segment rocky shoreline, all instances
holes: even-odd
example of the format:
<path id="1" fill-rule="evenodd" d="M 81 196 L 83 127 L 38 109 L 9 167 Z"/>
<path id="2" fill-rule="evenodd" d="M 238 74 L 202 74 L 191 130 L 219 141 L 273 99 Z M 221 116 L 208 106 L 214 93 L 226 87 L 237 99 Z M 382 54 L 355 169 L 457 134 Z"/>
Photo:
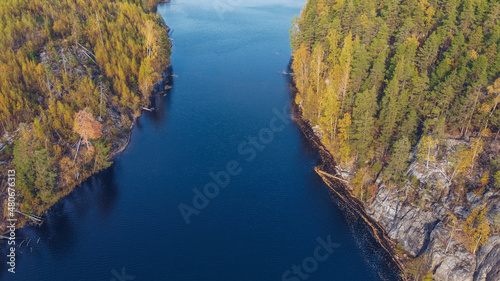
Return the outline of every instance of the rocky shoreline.
<path id="1" fill-rule="evenodd" d="M 307 120 L 303 118 L 301 110 L 297 104 L 292 102 L 291 107 L 293 121 L 300 127 L 302 132 L 311 145 L 316 149 L 319 155 L 319 160 L 315 170 L 323 180 L 330 188 L 339 206 L 343 211 L 351 214 L 351 218 L 366 225 L 369 231 L 377 242 L 387 253 L 391 259 L 392 267 L 397 268 L 400 272 L 404 272 L 404 259 L 396 253 L 396 244 L 393 240 L 389 238 L 386 231 L 382 225 L 366 213 L 362 202 L 353 196 L 346 184 L 337 171 L 337 166 L 332 155 L 323 144 Z M 292 100 L 294 100 L 297 90 L 291 81 L 290 83 Z"/>
<path id="2" fill-rule="evenodd" d="M 486 245 L 480 247 L 475 255 L 466 248 L 467 239 L 462 230 L 462 221 L 468 217 L 474 208 L 478 207 L 482 210 L 488 208 L 487 216 L 493 230 L 496 216 L 500 213 L 500 194 L 496 191 L 489 191 L 481 197 L 476 196 L 473 191 L 468 192 L 465 200 L 452 191 L 440 189 L 426 188 L 426 186 L 432 179 L 424 177 L 425 165 L 416 161 L 410 166 L 409 173 L 419 179 L 420 183 L 418 187 L 414 187 L 411 183 L 407 183 L 402 190 L 397 191 L 383 183 L 379 183 L 379 189 L 373 200 L 365 205 L 367 213 L 380 223 L 387 230 L 389 238 L 393 239 L 399 243 L 409 256 L 418 260 L 432 273 L 435 280 L 493 281 L 500 280 L 500 237 L 497 233 L 493 232 Z M 411 194 L 417 193 L 421 197 L 418 204 L 412 203 Z M 434 171 L 434 181 L 438 178 L 438 171 Z M 451 220 L 452 216 L 458 218 L 457 223 Z M 453 189 L 452 185 L 446 188 Z"/>
<path id="3" fill-rule="evenodd" d="M 449 187 L 444 197 L 439 190 L 430 191 L 424 186 L 431 181 L 443 180 L 442 169 L 435 169 L 433 175 L 421 172 L 426 166 L 414 161 L 407 172 L 420 179 L 420 184 L 417 190 L 409 183 L 403 191 L 398 192 L 377 179 L 378 191 L 373 199 L 365 204 L 353 196 L 350 186 L 349 174 L 342 171 L 335 162 L 333 156 L 322 143 L 318 134 L 306 119 L 302 117 L 301 108 L 293 101 L 292 112 L 294 120 L 300 127 L 304 135 L 319 154 L 320 160 L 315 170 L 332 190 L 341 208 L 354 214 L 368 226 L 372 235 L 382 247 L 391 257 L 391 262 L 400 270 L 403 280 L 410 267 L 421 267 L 422 274 L 432 272 L 434 280 L 451 281 L 493 281 L 500 280 L 500 236 L 494 234 L 489 239 L 487 244 L 479 249 L 475 256 L 466 249 L 462 237 L 457 229 L 450 228 L 446 223 L 451 211 L 456 216 L 464 220 L 475 207 L 489 208 L 488 217 L 491 223 L 500 212 L 500 193 L 490 191 L 480 198 L 471 191 L 467 195 L 467 202 L 463 202 Z M 422 206 L 411 204 L 404 194 L 411 193 L 423 194 Z M 292 101 L 298 91 L 291 80 Z M 456 148 L 460 141 L 451 141 L 450 149 Z M 494 155 L 492 151 L 484 152 L 483 157 Z"/>

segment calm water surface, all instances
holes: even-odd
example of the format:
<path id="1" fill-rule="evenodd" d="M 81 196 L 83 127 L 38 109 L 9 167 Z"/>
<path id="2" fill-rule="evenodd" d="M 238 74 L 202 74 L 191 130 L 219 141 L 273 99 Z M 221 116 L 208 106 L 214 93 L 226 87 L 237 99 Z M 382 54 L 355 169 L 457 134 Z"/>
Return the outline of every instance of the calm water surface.
<path id="1" fill-rule="evenodd" d="M 162 4 L 158 10 L 173 29 L 173 87 L 166 96 L 157 97 L 155 101 L 156 112 L 144 112 L 133 132 L 130 147 L 116 159 L 112 167 L 89 180 L 53 208 L 47 216 L 48 222 L 41 227 L 28 227 L 17 232 L 18 240 L 29 239 L 18 250 L 16 274 L 7 273 L 5 261 L 1 266 L 0 280 L 49 280 L 53 281 L 104 280 L 236 281 L 305 280 L 398 280 L 387 266 L 386 257 L 361 225 L 355 223 L 339 209 L 327 188 L 313 170 L 318 156 L 305 142 L 298 127 L 291 122 L 285 125 L 276 110 L 289 116 L 290 93 L 285 72 L 289 59 L 288 31 L 292 17 L 300 12 L 304 1 L 224 1 L 173 0 L 170 4 Z M 230 178 L 230 183 L 208 202 L 208 206 L 190 216 L 188 225 L 178 209 L 180 204 L 193 207 L 194 188 L 201 189 L 212 180 L 210 173 L 225 170 L 227 163 L 238 164 L 239 174 Z M 338 245 L 325 261 L 317 262 L 311 258 L 321 239 L 328 240 Z M 302 265 L 303 261 L 310 272 L 295 273 L 283 274 L 295 265 Z M 283 129 L 270 135 L 271 120 L 275 129 Z M 257 137 L 257 144 L 249 144 L 253 137 Z M 320 250 L 321 258 L 328 252 Z"/>

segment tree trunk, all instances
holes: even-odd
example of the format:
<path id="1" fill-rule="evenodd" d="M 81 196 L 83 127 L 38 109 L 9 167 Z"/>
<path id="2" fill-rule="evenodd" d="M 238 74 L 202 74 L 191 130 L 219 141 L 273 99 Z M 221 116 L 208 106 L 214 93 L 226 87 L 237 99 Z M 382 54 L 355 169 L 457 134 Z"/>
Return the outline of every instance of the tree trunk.
<path id="1" fill-rule="evenodd" d="M 320 90 L 319 86 L 320 76 L 321 63 L 321 59 L 318 55 L 317 60 L 318 60 L 317 65 L 317 79 L 316 92 L 319 96 L 320 94 Z M 320 96 L 319 99 L 319 105 L 317 117 L 319 123 L 319 120 L 321 112 L 322 96 Z"/>
<path id="2" fill-rule="evenodd" d="M 430 146 L 429 144 L 428 151 L 427 160 L 426 167 L 427 172 L 428 170 L 429 162 L 430 150 Z"/>
<path id="3" fill-rule="evenodd" d="M 489 117 L 491 117 L 491 116 L 495 110 L 498 104 L 498 102 L 496 102 L 491 112 L 490 113 Z M 497 100 L 499 96 L 500 98 L 500 94 L 499 95 L 498 94 L 496 98 Z"/>
<path id="4" fill-rule="evenodd" d="M 332 143 L 335 138 L 336 134 L 337 123 L 338 119 L 336 115 L 335 120 L 334 131 Z"/>
<path id="5" fill-rule="evenodd" d="M 333 142 L 334 135 L 334 131 L 332 130 L 333 126 L 333 119 L 331 115 L 330 118 L 330 141 Z"/>
<path id="6" fill-rule="evenodd" d="M 79 150 L 81 143 L 82 138 L 80 137 L 78 144 L 76 153 L 74 158 L 74 162 L 75 164 L 76 160 Z"/>
<path id="7" fill-rule="evenodd" d="M 103 96 L 103 88 L 102 81 L 99 85 L 100 91 L 100 95 L 99 112 L 99 117 L 103 118 L 102 117 L 102 112 Z"/>
<path id="8" fill-rule="evenodd" d="M 449 180 L 450 183 L 450 185 L 457 171 L 457 168 L 455 168 Z"/>
<path id="9" fill-rule="evenodd" d="M 473 250 L 473 255 L 475 255 L 478 245 L 481 239 L 482 235 L 480 235 L 476 243 L 474 251 Z"/>
<path id="10" fill-rule="evenodd" d="M 103 42 L 102 32 L 100 26 L 100 21 L 98 17 L 97 10 L 96 12 L 96 17 L 99 31 L 101 43 L 102 43 L 103 48 L 105 48 L 105 46 Z"/>
<path id="11" fill-rule="evenodd" d="M 321 92 L 319 99 L 319 105 L 317 119 L 318 117 L 318 121 L 319 123 L 319 119 L 322 111 L 322 94 Z"/>
<path id="12" fill-rule="evenodd" d="M 451 241 L 451 240 L 453 236 L 453 231 L 451 234 L 450 232 L 450 237 L 448 241 L 447 246 L 445 250 L 445 254 L 446 254 L 449 248 Z"/>
<path id="13" fill-rule="evenodd" d="M 64 49 L 61 48 L 62 59 L 64 68 L 64 70 L 65 76 L 67 72 L 66 67 L 66 58 L 64 53 Z"/>
<path id="14" fill-rule="evenodd" d="M 475 147 L 474 150 L 473 156 L 471 162 L 471 169 L 473 169 L 474 165 L 474 161 L 476 157 L 477 151 L 477 147 Z M 480 136 L 479 138 L 481 138 Z"/>
<path id="15" fill-rule="evenodd" d="M 465 134 L 463 135 L 466 135 L 468 131 L 468 128 L 471 122 L 473 116 L 474 110 L 475 106 L 476 107 L 478 100 L 480 92 L 481 91 L 477 91 L 476 99 L 472 108 L 471 114 L 470 115 L 469 120 L 466 126 Z"/>

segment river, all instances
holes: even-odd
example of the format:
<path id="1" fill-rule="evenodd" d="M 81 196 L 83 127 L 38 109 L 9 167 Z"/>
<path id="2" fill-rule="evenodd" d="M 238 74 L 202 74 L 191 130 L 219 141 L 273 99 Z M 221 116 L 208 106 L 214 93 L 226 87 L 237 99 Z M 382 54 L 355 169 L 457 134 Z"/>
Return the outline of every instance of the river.
<path id="1" fill-rule="evenodd" d="M 373 241 L 364 226 L 355 224 L 337 205 L 328 188 L 313 171 L 318 156 L 290 118 L 290 99 L 289 78 L 284 74 L 290 57 L 288 31 L 292 17 L 300 12 L 304 2 L 293 0 L 244 1 L 226 0 L 207 2 L 191 0 L 173 0 L 158 9 L 173 31 L 173 88 L 155 99 L 155 112 L 144 112 L 132 132 L 131 142 L 126 150 L 116 158 L 112 167 L 88 180 L 50 210 L 42 227 L 27 227 L 17 231 L 18 242 L 26 240 L 17 252 L 16 274 L 8 273 L 6 263 L 1 264 L 0 280 L 46 280 L 55 281 L 104 280 L 233 281 L 308 280 L 357 281 L 398 280 L 383 250 Z"/>

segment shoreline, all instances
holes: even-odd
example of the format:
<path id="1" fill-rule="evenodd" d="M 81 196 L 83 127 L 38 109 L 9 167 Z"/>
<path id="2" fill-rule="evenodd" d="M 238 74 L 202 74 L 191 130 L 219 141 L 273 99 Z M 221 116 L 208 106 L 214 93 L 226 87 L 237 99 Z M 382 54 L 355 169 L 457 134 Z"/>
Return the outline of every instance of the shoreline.
<path id="1" fill-rule="evenodd" d="M 115 151 L 110 151 L 108 161 L 112 162 L 114 160 L 122 153 L 126 150 L 130 143 L 132 135 L 132 132 L 139 118 L 143 115 L 142 112 L 145 111 L 154 112 L 156 108 L 148 109 L 143 108 L 140 115 L 134 118 L 128 132 L 126 132 L 124 137 L 125 139 L 123 143 L 121 143 Z M 148 104 L 148 108 L 152 104 L 151 100 L 157 95 L 161 95 L 162 91 L 157 89 L 161 87 L 164 89 L 165 95 L 170 94 L 167 92 L 171 89 L 172 83 L 172 78 L 171 65 L 168 65 L 163 72 L 164 78 L 159 81 L 155 84 L 154 89 L 150 97 L 150 103 Z M 169 86 L 169 88 L 165 88 L 165 86 Z"/>
<path id="2" fill-rule="evenodd" d="M 113 165 L 113 161 L 122 153 L 127 149 L 131 141 L 132 131 L 135 126 L 138 119 L 143 115 L 143 111 L 153 111 L 155 110 L 147 110 L 143 108 L 138 116 L 132 116 L 133 118 L 131 125 L 127 132 L 124 127 L 120 128 L 120 135 L 114 142 L 110 140 L 110 144 L 116 144 L 117 146 L 114 150 L 110 150 L 107 161 Z M 172 68 L 169 59 L 169 64 L 165 67 L 160 80 L 155 83 L 149 98 L 148 109 L 153 103 L 153 98 L 158 95 L 162 94 L 167 95 L 173 83 L 172 78 Z M 60 193 L 60 198 L 41 212 L 39 216 L 46 214 L 55 206 L 59 204 L 63 200 L 80 186 L 92 177 L 97 175 L 104 170 L 93 172 L 92 173 L 72 186 L 67 188 L 64 192 Z M 27 216 L 20 216 L 18 219 L 18 225 L 16 225 L 16 230 L 18 230 L 28 226 L 41 226 L 46 220 L 42 217 L 42 221 L 35 221 Z M 165 33 L 170 34 L 171 29 L 164 21 Z M 0 229 L 0 236 L 1 236 L 9 232 L 8 228 Z M 7 218 L 3 216 L 0 222 L 4 226 Z M 172 48 L 172 41 L 170 41 L 170 45 Z M 12 162 L 11 162 L 6 165 L 12 165 Z"/>
<path id="3" fill-rule="evenodd" d="M 390 257 L 393 265 L 399 269 L 401 277 L 405 271 L 405 267 L 401 257 L 396 253 L 396 242 L 389 238 L 386 231 L 379 222 L 367 214 L 362 203 L 358 199 L 353 196 L 351 192 L 343 181 L 349 182 L 337 174 L 337 166 L 332 155 L 322 143 L 307 120 L 303 119 L 302 111 L 295 102 L 295 97 L 298 91 L 292 79 L 290 79 L 291 107 L 292 119 L 300 128 L 302 133 L 307 140 L 314 148 L 317 152 L 319 156 L 318 162 L 314 169 L 316 173 L 320 176 L 325 184 L 328 185 L 334 196 L 341 201 L 346 206 L 339 206 L 343 211 L 347 211 L 355 214 L 358 218 L 362 219 L 370 231 L 371 235 Z"/>
<path id="4" fill-rule="evenodd" d="M 142 114 L 134 119 L 131 126 L 129 131 L 125 133 L 124 138 L 119 140 L 124 140 L 118 148 L 114 151 L 110 151 L 110 156 L 109 154 L 108 162 L 112 162 L 121 154 L 127 149 L 130 143 L 132 134 L 132 130 L 135 125 L 137 121 L 142 115 Z M 69 195 L 91 178 L 106 170 L 106 169 L 99 171 L 91 174 L 86 178 L 81 181 L 81 182 L 70 188 L 68 192 L 62 195 L 55 203 L 50 206 L 44 211 L 40 214 L 42 215 L 47 213 L 51 209 L 57 205 Z M 30 226 L 40 226 L 47 220 L 44 219 L 40 222 L 35 222 L 29 218 L 28 218 L 17 226 L 16 229 L 17 230 Z M 0 237 L 10 231 L 6 228 L 5 230 L 0 230 Z M 113 162 L 110 167 L 114 164 Z"/>

